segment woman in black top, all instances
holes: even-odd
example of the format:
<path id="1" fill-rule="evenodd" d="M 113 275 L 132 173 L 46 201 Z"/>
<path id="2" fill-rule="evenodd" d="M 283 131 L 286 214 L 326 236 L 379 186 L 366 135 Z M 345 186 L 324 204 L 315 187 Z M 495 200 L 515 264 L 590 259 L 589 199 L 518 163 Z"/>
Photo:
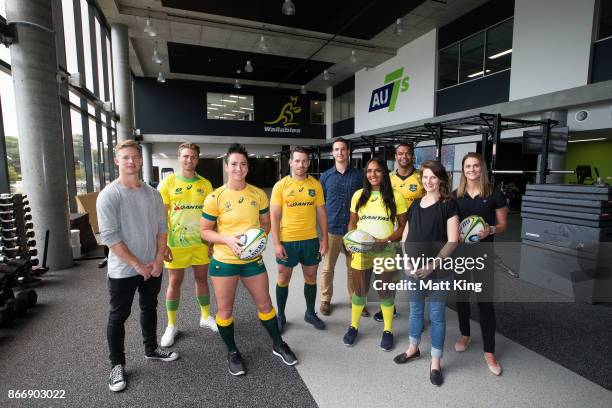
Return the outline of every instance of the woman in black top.
<path id="1" fill-rule="evenodd" d="M 409 281 L 413 286 L 409 292 L 410 307 L 409 328 L 409 337 L 410 345 L 406 352 L 394 357 L 396 364 L 402 364 L 420 356 L 419 345 L 424 325 L 424 313 L 425 297 L 429 297 L 429 319 L 431 323 L 431 354 L 430 381 L 437 386 L 442 385 L 443 379 L 440 361 L 443 354 L 446 327 L 445 314 L 447 287 L 452 280 L 452 265 L 450 269 L 441 267 L 457 246 L 459 231 L 458 209 L 455 201 L 450 195 L 450 187 L 448 174 L 440 162 L 428 160 L 421 165 L 422 184 L 426 192 L 425 196 L 414 201 L 408 212 L 407 223 L 404 231 L 405 251 L 407 256 L 412 258 L 431 259 L 425 265 L 413 263 L 413 267 L 406 271 L 410 277 Z"/>
<path id="2" fill-rule="evenodd" d="M 454 192 L 459 206 L 461 220 L 473 215 L 477 215 L 483 218 L 486 224 L 484 230 L 479 233 L 479 243 L 462 245 L 462 252 L 474 256 L 480 256 L 485 253 L 489 255 L 483 271 L 473 271 L 472 279 L 482 283 L 482 292 L 476 293 L 480 315 L 480 322 L 484 346 L 484 356 L 489 369 L 494 375 L 501 375 L 502 369 L 495 357 L 495 329 L 496 323 L 493 302 L 493 280 L 494 272 L 492 244 L 494 240 L 494 235 L 505 232 L 507 223 L 507 203 L 502 191 L 494 189 L 489 182 L 487 168 L 482 156 L 476 153 L 468 153 L 462 160 L 462 174 L 458 189 Z M 462 352 L 466 350 L 470 342 L 470 311 L 469 292 L 457 292 L 457 310 L 461 334 L 455 345 L 455 351 Z M 464 280 L 470 276 L 461 275 Z"/>

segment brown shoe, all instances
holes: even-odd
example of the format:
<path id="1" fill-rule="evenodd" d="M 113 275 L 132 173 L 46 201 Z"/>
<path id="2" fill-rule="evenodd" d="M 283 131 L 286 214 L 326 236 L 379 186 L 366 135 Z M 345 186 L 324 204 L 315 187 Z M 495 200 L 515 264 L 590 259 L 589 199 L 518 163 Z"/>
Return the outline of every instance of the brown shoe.
<path id="1" fill-rule="evenodd" d="M 320 308 L 321 315 L 328 316 L 331 314 L 331 307 L 330 302 L 325 301 L 321 301 Z"/>

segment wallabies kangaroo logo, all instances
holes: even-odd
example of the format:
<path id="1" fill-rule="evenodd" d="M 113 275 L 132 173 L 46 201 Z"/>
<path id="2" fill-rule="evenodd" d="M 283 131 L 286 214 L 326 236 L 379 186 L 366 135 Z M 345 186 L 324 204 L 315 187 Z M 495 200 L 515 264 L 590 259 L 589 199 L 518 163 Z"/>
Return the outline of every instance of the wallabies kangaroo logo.
<path id="1" fill-rule="evenodd" d="M 299 123 L 293 121 L 294 119 L 294 114 L 297 114 L 301 112 L 301 107 L 296 106 L 298 98 L 297 96 L 290 96 L 290 101 L 284 104 L 278 117 L 273 121 L 269 122 L 265 122 L 265 124 L 273 125 L 276 124 L 282 124 L 282 126 L 287 127 L 297 125 L 299 125 Z"/>

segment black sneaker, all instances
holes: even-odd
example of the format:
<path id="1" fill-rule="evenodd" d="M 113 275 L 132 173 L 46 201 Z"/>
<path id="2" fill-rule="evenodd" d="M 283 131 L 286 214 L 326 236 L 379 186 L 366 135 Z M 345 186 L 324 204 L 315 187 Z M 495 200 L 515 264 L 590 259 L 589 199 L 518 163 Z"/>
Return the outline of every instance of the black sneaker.
<path id="1" fill-rule="evenodd" d="M 345 346 L 349 347 L 353 346 L 354 343 L 356 339 L 359 330 L 352 326 L 351 325 L 343 338 L 343 342 Z"/>
<path id="2" fill-rule="evenodd" d="M 378 312 L 374 314 L 373 319 L 379 322 L 383 322 L 384 321 L 383 317 L 382 310 L 379 310 Z M 399 315 L 398 314 L 395 307 L 394 306 L 394 311 L 393 318 L 395 318 Z"/>
<path id="3" fill-rule="evenodd" d="M 385 351 L 390 351 L 393 349 L 394 341 L 393 333 L 389 331 L 384 331 L 382 337 L 380 345 L 381 349 Z"/>
<path id="4" fill-rule="evenodd" d="M 284 314 L 282 315 L 278 314 L 280 315 L 277 315 L 277 320 L 279 332 L 282 334 L 283 333 L 286 326 L 286 318 Z"/>
<path id="5" fill-rule="evenodd" d="M 229 352 L 227 357 L 229 366 L 229 373 L 234 376 L 244 375 L 246 372 L 240 353 L 237 351 L 232 351 L 234 352 Z"/>
<path id="6" fill-rule="evenodd" d="M 158 347 L 155 351 L 145 355 L 146 359 L 154 360 L 158 360 L 168 362 L 173 361 L 179 358 L 179 354 L 177 352 L 169 350 L 165 350 Z"/>
<path id="7" fill-rule="evenodd" d="M 290 348 L 284 341 L 281 344 L 273 346 L 273 354 L 281 358 L 283 362 L 287 365 L 291 366 L 296 365 L 298 361 L 295 355 Z"/>
<path id="8" fill-rule="evenodd" d="M 116 364 L 112 369 L 110 373 L 108 386 L 110 390 L 114 392 L 118 392 L 123 391 L 126 387 L 127 383 L 125 377 L 124 366 L 120 364 Z"/>
<path id="9" fill-rule="evenodd" d="M 325 323 L 319 318 L 315 312 L 310 312 L 306 311 L 305 313 L 304 320 L 314 326 L 316 329 L 320 330 L 324 330 L 326 327 Z"/>

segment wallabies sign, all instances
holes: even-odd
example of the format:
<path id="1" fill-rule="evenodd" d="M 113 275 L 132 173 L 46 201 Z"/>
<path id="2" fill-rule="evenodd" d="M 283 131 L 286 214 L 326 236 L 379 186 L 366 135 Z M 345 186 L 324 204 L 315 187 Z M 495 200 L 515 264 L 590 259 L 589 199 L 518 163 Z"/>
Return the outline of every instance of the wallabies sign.
<path id="1" fill-rule="evenodd" d="M 394 112 L 397 98 L 400 92 L 406 92 L 409 88 L 409 76 L 404 76 L 404 68 L 400 68 L 386 75 L 384 80 L 385 85 L 372 91 L 369 107 L 369 112 L 371 112 L 385 108 L 388 108 L 388 112 Z"/>
<path id="2" fill-rule="evenodd" d="M 298 104 L 298 96 L 290 96 L 289 102 L 285 103 L 282 108 L 276 119 L 272 121 L 264 122 L 267 125 L 275 125 L 273 126 L 264 126 L 264 130 L 267 132 L 296 133 L 301 133 L 300 125 L 295 119 L 295 115 L 299 114 L 303 109 Z"/>

